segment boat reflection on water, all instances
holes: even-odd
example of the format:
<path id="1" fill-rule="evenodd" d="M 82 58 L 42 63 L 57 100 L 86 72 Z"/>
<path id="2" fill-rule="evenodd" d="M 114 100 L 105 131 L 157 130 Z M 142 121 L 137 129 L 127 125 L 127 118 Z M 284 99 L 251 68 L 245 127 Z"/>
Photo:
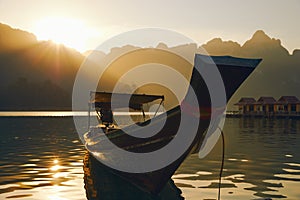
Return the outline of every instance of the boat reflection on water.
<path id="1" fill-rule="evenodd" d="M 98 160 L 91 155 L 90 153 L 86 152 L 83 160 L 84 164 L 83 168 L 84 170 L 84 181 L 87 199 L 92 200 L 102 199 L 105 200 L 133 199 L 157 200 L 162 199 L 180 200 L 184 199 L 181 195 L 181 189 L 177 188 L 172 179 L 170 179 L 160 193 L 156 195 L 144 191 L 139 188 L 120 176 L 115 174 L 110 170 L 102 164 L 100 164 Z"/>

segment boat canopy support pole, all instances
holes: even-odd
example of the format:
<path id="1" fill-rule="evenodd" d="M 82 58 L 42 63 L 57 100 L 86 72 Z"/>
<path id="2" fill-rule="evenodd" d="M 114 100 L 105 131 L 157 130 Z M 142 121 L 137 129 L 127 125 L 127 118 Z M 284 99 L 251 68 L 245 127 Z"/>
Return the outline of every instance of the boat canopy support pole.
<path id="1" fill-rule="evenodd" d="M 88 103 L 88 131 L 90 131 L 90 117 L 91 107 L 91 103 Z"/>
<path id="2" fill-rule="evenodd" d="M 143 107 L 142 109 L 143 119 L 145 123 L 145 113 Z"/>
<path id="3" fill-rule="evenodd" d="M 154 117 L 155 117 L 158 111 L 164 100 L 163 98 L 160 102 L 160 103 L 157 109 L 156 110 L 155 115 L 154 113 Z"/>

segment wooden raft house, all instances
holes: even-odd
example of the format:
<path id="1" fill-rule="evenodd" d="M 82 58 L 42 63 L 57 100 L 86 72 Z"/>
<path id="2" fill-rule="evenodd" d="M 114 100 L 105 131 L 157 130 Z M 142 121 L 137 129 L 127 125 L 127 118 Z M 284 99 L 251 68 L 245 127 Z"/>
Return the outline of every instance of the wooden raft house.
<path id="1" fill-rule="evenodd" d="M 260 97 L 257 101 L 253 98 L 245 97 L 242 98 L 236 103 L 234 105 L 238 106 L 238 111 L 230 115 L 233 115 L 231 116 L 246 117 L 299 117 L 300 119 L 300 100 L 295 96 L 281 96 L 277 101 L 272 97 Z"/>

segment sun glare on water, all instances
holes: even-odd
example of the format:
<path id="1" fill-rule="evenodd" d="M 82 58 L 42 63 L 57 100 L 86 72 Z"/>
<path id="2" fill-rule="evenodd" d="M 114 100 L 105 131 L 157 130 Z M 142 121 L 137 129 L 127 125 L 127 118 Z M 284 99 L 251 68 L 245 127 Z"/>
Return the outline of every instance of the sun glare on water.
<path id="1" fill-rule="evenodd" d="M 77 50 L 82 52 L 86 50 L 86 44 L 88 39 L 97 33 L 86 26 L 86 24 L 82 20 L 70 18 L 62 17 L 47 17 L 49 18 L 44 18 L 37 21 L 34 26 L 34 33 L 37 37 L 38 40 L 50 40 L 56 43 L 65 45 L 68 47 L 74 48 Z"/>

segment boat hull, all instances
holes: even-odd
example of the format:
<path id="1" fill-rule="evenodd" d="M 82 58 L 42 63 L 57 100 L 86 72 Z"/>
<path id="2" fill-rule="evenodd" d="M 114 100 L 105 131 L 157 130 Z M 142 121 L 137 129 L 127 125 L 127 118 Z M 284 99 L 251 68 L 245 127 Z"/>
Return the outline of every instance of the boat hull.
<path id="1" fill-rule="evenodd" d="M 202 144 L 206 135 L 207 130 L 214 115 L 212 113 L 219 109 L 219 115 L 223 115 L 225 110 L 226 102 L 218 108 L 212 108 L 210 96 L 210 92 L 205 82 L 198 69 L 194 68 L 192 74 L 190 88 L 183 102 L 178 106 L 166 112 L 166 120 L 163 127 L 158 133 L 151 137 L 143 138 L 131 136 L 138 135 L 146 125 L 156 127 L 158 122 L 162 121 L 162 116 L 158 116 L 151 119 L 134 127 L 130 126 L 125 129 L 132 134 L 128 134 L 123 130 L 114 130 L 103 136 L 86 135 L 86 148 L 101 161 L 96 152 L 97 146 L 102 144 L 101 148 L 106 151 L 109 151 L 110 146 L 105 147 L 105 140 L 108 140 L 118 147 L 129 152 L 140 153 L 147 153 L 156 151 L 171 143 L 177 136 L 181 123 L 185 121 L 192 126 L 194 122 L 198 123 L 195 135 L 186 149 L 174 161 L 159 169 L 143 173 L 132 173 L 121 171 L 103 164 L 99 161 L 99 165 L 102 165 L 118 175 L 129 181 L 141 189 L 150 193 L 155 194 L 159 193 L 184 160 L 192 153 L 196 152 Z M 255 68 L 261 60 L 242 59 L 229 57 L 213 57 L 214 64 L 207 60 L 207 56 L 200 55 L 196 55 L 195 61 L 195 65 L 216 65 L 222 77 L 224 83 L 226 95 L 226 100 L 229 100 L 234 93 Z M 188 96 L 194 91 L 197 98 L 197 106 Z M 187 127 L 185 134 L 187 138 L 192 134 Z M 199 115 L 194 114 L 195 109 L 199 111 Z M 109 159 L 118 160 L 117 156 Z M 169 152 L 170 156 L 173 152 Z M 159 160 L 155 162 L 161 162 Z"/>
<path id="2" fill-rule="evenodd" d="M 143 139 L 130 136 L 121 130 L 115 130 L 109 133 L 106 138 L 101 139 L 98 141 L 102 141 L 108 139 L 120 148 L 129 151 L 137 153 L 143 153 L 152 152 L 162 148 L 173 140 L 176 135 L 181 119 L 182 115 L 189 119 L 194 118 L 199 121 L 199 119 L 189 113 L 182 113 L 179 106 L 167 112 L 167 120 L 165 125 L 159 133 L 152 137 Z M 131 182 L 144 191 L 151 192 L 149 193 L 155 194 L 159 193 L 175 172 L 188 155 L 192 152 L 199 146 L 200 146 L 204 136 L 205 131 L 209 125 L 210 119 L 206 118 L 207 119 L 201 119 L 201 126 L 199 126 L 197 132 L 196 137 L 193 138 L 192 142 L 189 146 L 176 160 L 172 162 L 168 165 L 163 168 L 154 171 L 143 173 L 130 173 L 121 171 L 108 167 L 100 162 L 99 161 L 99 165 L 109 168 L 112 172 L 121 176 L 127 180 Z M 159 119 L 152 119 L 154 120 L 160 120 Z M 107 148 L 106 151 L 110 151 Z M 89 146 L 86 147 L 89 149 Z"/>
<path id="3" fill-rule="evenodd" d="M 84 164 L 83 168 L 84 172 L 84 181 L 87 199 L 91 200 L 104 199 L 167 199 L 180 200 L 184 199 L 181 195 L 182 193 L 180 189 L 176 187 L 176 186 L 172 180 L 168 181 L 159 194 L 153 194 L 139 188 L 134 184 L 130 181 L 119 174 L 114 172 L 109 168 L 102 164 L 87 151 L 84 157 Z"/>

